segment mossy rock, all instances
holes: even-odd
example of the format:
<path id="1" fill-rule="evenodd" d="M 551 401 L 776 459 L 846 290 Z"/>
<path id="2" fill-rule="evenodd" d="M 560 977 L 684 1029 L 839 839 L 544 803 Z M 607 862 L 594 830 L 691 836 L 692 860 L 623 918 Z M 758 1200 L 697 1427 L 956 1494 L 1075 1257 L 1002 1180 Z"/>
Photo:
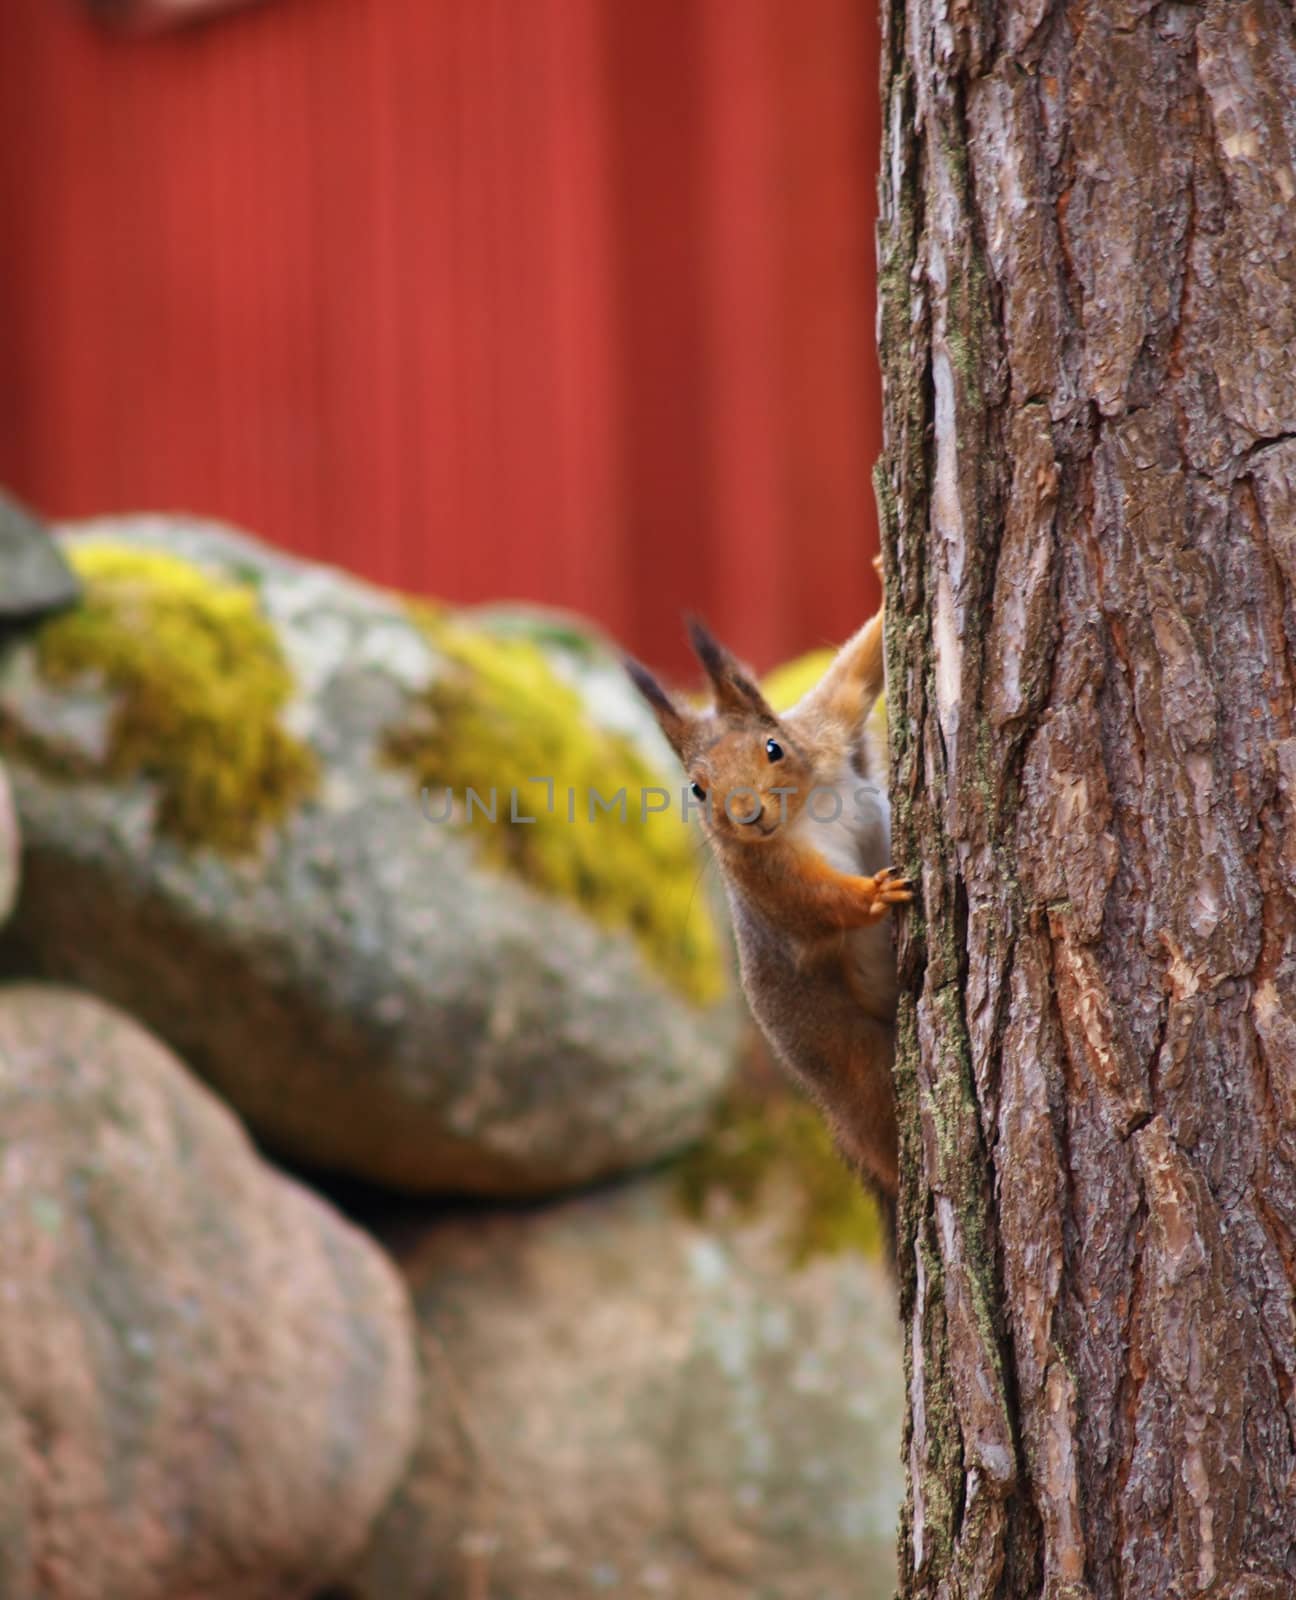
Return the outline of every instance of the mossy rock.
<path id="1" fill-rule="evenodd" d="M 266 1166 L 231 1113 L 136 1023 L 87 996 L 47 986 L 0 988 L 0 1278 L 8 1311 L 0 1321 L 0 1593 L 8 1600 L 178 1600 L 265 1600 L 317 1591 L 355 1558 L 401 1474 L 412 1446 L 419 1387 L 410 1304 L 402 1282 L 381 1249 L 314 1195 Z"/>
<path id="2" fill-rule="evenodd" d="M 538 639 L 490 632 L 444 614 L 423 612 L 419 619 L 445 668 L 429 686 L 416 717 L 387 733 L 387 759 L 410 772 L 436 811 L 459 804 L 472 813 L 483 857 L 553 895 L 578 904 L 605 927 L 629 930 L 652 965 L 697 1003 L 715 1001 L 727 982 L 715 924 L 698 895 L 698 838 L 681 820 L 677 804 L 658 811 L 654 790 L 678 794 L 680 781 L 669 782 L 626 733 L 603 727 L 587 714 L 578 688 L 564 679 Z M 468 790 L 485 792 L 481 806 L 468 800 Z M 557 648 L 570 650 L 566 633 Z"/>
<path id="3" fill-rule="evenodd" d="M 83 603 L 42 628 L 35 647 L 38 672 L 50 686 L 70 686 L 91 676 L 116 695 L 108 744 L 101 761 L 75 767 L 76 774 L 123 778 L 145 775 L 157 785 L 157 831 L 191 847 L 238 854 L 254 849 L 260 836 L 315 791 L 319 767 L 309 746 L 283 728 L 281 715 L 295 688 L 274 632 L 261 611 L 255 589 L 242 579 L 224 580 L 163 551 L 94 542 L 71 549 L 71 564 L 84 585 Z M 32 728 L 24 754 L 56 775 L 65 767 L 67 752 Z"/>
<path id="4" fill-rule="evenodd" d="M 662 1594 L 696 1600 L 890 1600 L 895 1584 L 895 1529 L 904 1488 L 900 1451 L 903 1384 L 898 1318 L 886 1268 L 857 1254 L 817 1258 L 790 1270 L 777 1216 L 690 1218 L 679 1209 L 674 1178 L 668 1173 L 530 1211 L 391 1227 L 384 1233 L 412 1287 L 429 1376 L 414 1461 L 357 1570 L 338 1587 L 349 1600 L 468 1600 L 475 1595 L 561 1600 Z"/>
<path id="5" fill-rule="evenodd" d="M 9 952 L 35 972 L 86 985 L 142 1017 L 198 1068 L 273 1145 L 299 1160 L 408 1190 L 543 1193 L 655 1160 L 695 1138 L 728 1077 L 736 1033 L 726 954 L 701 876 L 700 842 L 680 819 L 673 759 L 598 635 L 523 636 L 465 614 L 412 603 L 210 524 L 167 518 L 117 518 L 66 529 L 60 544 L 85 584 L 85 601 L 0 657 L 0 751 L 9 761 L 26 840 L 26 886 Z M 628 791 L 626 814 L 588 816 L 586 787 Z M 675 789 L 671 812 L 644 817 L 635 800 L 641 787 Z M 498 792 L 494 824 L 466 805 L 468 785 Z M 549 812 L 525 779 L 552 775 L 559 804 Z M 578 794 L 573 823 L 564 804 L 568 786 Z"/>

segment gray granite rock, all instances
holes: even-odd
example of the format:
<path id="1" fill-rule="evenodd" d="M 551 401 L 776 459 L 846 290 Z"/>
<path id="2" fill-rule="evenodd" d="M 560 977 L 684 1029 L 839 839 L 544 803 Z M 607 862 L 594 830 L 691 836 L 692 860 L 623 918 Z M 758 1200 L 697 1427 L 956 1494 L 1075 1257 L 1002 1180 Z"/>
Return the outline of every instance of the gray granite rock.
<path id="1" fill-rule="evenodd" d="M 349 1600 L 590 1600 L 609 1595 L 680 1600 L 888 1600 L 895 1588 L 895 1534 L 903 1491 L 900 1445 L 903 1386 L 898 1324 L 890 1279 L 878 1263 L 844 1253 L 789 1268 L 778 1206 L 746 1221 L 687 1219 L 668 1175 L 521 1215 L 476 1216 L 408 1231 L 396 1252 L 414 1293 L 427 1379 L 419 1441 L 406 1482 L 378 1523 L 367 1556 L 334 1593 Z"/>
<path id="2" fill-rule="evenodd" d="M 10 496 L 0 490 L 0 625 L 28 620 L 75 603 L 80 589 L 75 577 L 46 528 L 31 512 Z"/>

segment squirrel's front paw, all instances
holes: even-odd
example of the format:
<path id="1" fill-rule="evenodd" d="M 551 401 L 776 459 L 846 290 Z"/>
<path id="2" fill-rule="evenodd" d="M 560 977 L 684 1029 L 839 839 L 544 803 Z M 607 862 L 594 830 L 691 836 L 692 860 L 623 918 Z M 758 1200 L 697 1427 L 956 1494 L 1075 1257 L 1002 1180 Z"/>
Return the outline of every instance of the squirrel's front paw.
<path id="1" fill-rule="evenodd" d="M 891 867 L 881 869 L 874 877 L 873 881 L 879 898 L 889 903 L 907 903 L 913 899 L 913 887 L 911 881 Z"/>
<path id="2" fill-rule="evenodd" d="M 890 905 L 910 903 L 913 898 L 913 887 L 910 881 L 890 867 L 882 869 L 870 879 L 866 879 L 873 904 L 873 915 L 877 918 L 883 916 Z"/>

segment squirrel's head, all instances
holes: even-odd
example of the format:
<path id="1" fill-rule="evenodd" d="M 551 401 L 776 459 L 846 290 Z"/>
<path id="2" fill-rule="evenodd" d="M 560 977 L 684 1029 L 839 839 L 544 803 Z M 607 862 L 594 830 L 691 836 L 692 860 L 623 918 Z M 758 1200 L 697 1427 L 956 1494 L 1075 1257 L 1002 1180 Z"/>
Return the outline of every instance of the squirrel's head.
<path id="1" fill-rule="evenodd" d="M 704 711 L 674 702 L 651 673 L 638 662 L 627 658 L 626 669 L 683 765 L 704 830 L 719 844 L 760 845 L 778 835 L 799 815 L 816 781 L 810 756 L 768 705 L 749 672 L 695 619 L 689 619 L 691 645 L 707 675 L 713 695 L 712 707 Z"/>

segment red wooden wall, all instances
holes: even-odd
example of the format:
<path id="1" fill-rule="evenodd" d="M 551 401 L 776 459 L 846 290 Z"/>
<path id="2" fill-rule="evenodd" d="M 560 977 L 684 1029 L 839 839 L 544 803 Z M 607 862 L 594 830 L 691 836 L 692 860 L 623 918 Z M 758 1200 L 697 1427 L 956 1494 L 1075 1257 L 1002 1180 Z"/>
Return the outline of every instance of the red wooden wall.
<path id="1" fill-rule="evenodd" d="M 463 600 L 515 595 L 578 608 L 665 668 L 683 666 L 678 611 L 693 606 L 760 666 L 851 629 L 874 601 L 871 466 L 880 444 L 873 328 L 877 48 L 870 0 L 279 0 L 159 39 L 127 40 L 101 35 L 72 0 L 4 0 L 0 7 L 0 478 L 51 514 L 180 507 L 229 518 L 280 544 L 400 585 Z"/>

